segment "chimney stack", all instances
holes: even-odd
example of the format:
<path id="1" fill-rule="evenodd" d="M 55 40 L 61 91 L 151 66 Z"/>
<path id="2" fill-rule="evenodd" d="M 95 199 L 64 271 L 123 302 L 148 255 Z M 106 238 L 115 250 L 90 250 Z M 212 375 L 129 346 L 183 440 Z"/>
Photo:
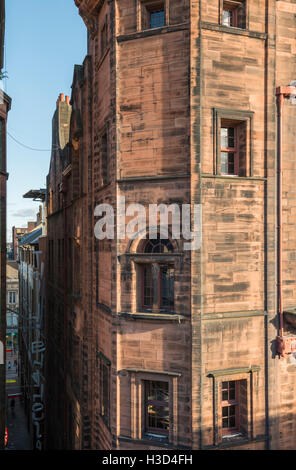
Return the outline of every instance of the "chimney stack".
<path id="1" fill-rule="evenodd" d="M 60 103 L 65 101 L 64 97 L 64 93 L 60 93 L 60 94 L 57 101 L 57 107 L 59 104 Z"/>

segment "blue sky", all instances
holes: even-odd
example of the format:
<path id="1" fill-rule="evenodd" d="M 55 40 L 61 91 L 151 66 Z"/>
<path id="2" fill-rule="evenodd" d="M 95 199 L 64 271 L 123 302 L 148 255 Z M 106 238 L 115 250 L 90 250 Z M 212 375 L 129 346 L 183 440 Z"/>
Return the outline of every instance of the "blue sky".
<path id="1" fill-rule="evenodd" d="M 40 152 L 29 150 L 19 145 L 7 136 L 7 164 L 9 175 L 8 185 L 7 226 L 8 242 L 11 238 L 11 229 L 13 225 L 25 227 L 28 220 L 34 220 L 38 209 L 38 203 L 21 197 L 30 189 L 38 189 L 45 186 L 50 160 L 51 136 L 51 123 L 59 92 L 70 95 L 74 64 L 81 64 L 86 54 L 87 31 L 73 0 L 6 0 L 5 70 L 9 78 L 4 81 L 4 89 L 12 99 L 12 106 L 8 120 L 8 133 L 27 146 L 48 151 Z"/>

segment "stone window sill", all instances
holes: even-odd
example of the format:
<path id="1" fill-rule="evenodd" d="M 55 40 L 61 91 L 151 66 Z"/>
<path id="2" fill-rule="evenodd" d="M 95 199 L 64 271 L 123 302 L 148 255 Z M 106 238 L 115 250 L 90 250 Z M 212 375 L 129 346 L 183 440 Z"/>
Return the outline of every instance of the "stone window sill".
<path id="1" fill-rule="evenodd" d="M 168 25 L 157 28 L 150 29 L 134 32 L 134 33 L 117 36 L 117 43 L 121 42 L 136 39 L 148 37 L 171 32 L 187 29 L 189 28 L 189 24 L 187 23 L 181 23 L 183 24 L 173 25 Z"/>
<path id="2" fill-rule="evenodd" d="M 208 22 L 202 22 L 202 25 L 201 25 L 203 29 L 228 33 L 235 35 L 241 35 L 254 38 L 261 39 L 265 40 L 268 36 L 267 34 L 262 32 L 252 31 L 245 29 L 234 27 L 227 26 L 219 24 Z"/>
<path id="3" fill-rule="evenodd" d="M 140 312 L 132 313 L 124 312 L 120 312 L 118 315 L 122 317 L 134 319 L 149 320 L 175 321 L 179 323 L 181 322 L 181 321 L 186 319 L 186 317 L 182 315 L 173 313 L 158 313 Z"/>

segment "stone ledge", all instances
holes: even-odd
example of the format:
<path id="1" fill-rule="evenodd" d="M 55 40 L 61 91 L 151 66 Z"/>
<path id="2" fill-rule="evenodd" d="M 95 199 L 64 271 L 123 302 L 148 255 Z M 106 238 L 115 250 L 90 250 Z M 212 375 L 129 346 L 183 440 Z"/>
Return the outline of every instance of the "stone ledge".
<path id="1" fill-rule="evenodd" d="M 224 179 L 230 181 L 260 181 L 264 182 L 267 181 L 267 178 L 263 177 L 247 176 L 241 176 L 223 175 L 203 174 L 200 176 L 203 178 L 207 178 Z"/>
<path id="2" fill-rule="evenodd" d="M 235 312 L 218 312 L 211 314 L 205 314 L 202 316 L 202 320 L 205 321 L 210 321 L 224 319 L 243 318 L 256 317 L 260 316 L 265 317 L 263 316 L 268 316 L 268 313 L 264 311 L 237 311 Z"/>
<path id="3" fill-rule="evenodd" d="M 174 321 L 180 323 L 185 320 L 188 319 L 184 316 L 179 314 L 173 314 L 175 313 L 169 314 L 153 313 L 139 312 L 133 313 L 123 312 L 119 312 L 118 315 L 120 317 L 137 320 L 148 320 L 169 321 Z"/>
<path id="4" fill-rule="evenodd" d="M 201 25 L 202 29 L 204 29 L 221 32 L 229 33 L 229 34 L 245 36 L 254 38 L 262 40 L 266 40 L 269 36 L 265 33 L 253 31 L 232 27 L 230 27 L 214 23 L 206 22 L 202 22 Z"/>
<path id="5" fill-rule="evenodd" d="M 124 369 L 117 372 L 120 372 L 125 371 L 131 373 L 136 373 L 155 374 L 169 376 L 177 377 L 181 377 L 183 373 L 167 371 L 152 370 L 148 369 L 130 368 L 126 368 Z"/>
<path id="6" fill-rule="evenodd" d="M 213 450 L 219 448 L 231 448 L 235 447 L 242 446 L 258 442 L 264 442 L 268 439 L 267 438 L 266 436 L 259 436 L 255 438 L 252 438 L 244 437 L 243 436 L 239 439 L 237 438 L 225 440 L 220 443 L 216 445 L 205 446 L 202 450 Z"/>
<path id="7" fill-rule="evenodd" d="M 244 373 L 257 372 L 261 369 L 260 368 L 259 366 L 251 366 L 249 367 L 244 367 L 227 369 L 212 371 L 208 373 L 207 374 L 208 377 L 214 377 L 214 378 L 222 376 L 232 375 Z"/>
<path id="8" fill-rule="evenodd" d="M 189 29 L 189 24 L 187 23 L 181 23 L 183 24 L 176 25 L 166 26 L 158 28 L 145 30 L 143 31 L 137 31 L 137 32 L 125 35 L 121 35 L 116 38 L 118 43 L 126 41 L 131 40 L 142 38 L 159 35 Z"/>
<path id="9" fill-rule="evenodd" d="M 135 439 L 125 436 L 118 436 L 118 440 L 123 442 L 127 442 L 137 444 L 142 446 L 144 445 L 157 447 L 161 447 L 174 450 L 174 449 L 178 449 L 191 450 L 191 448 L 189 447 L 184 446 L 180 445 L 175 446 L 171 443 L 167 442 L 162 441 L 164 440 L 150 439 L 145 436 L 141 439 Z"/>
<path id="10" fill-rule="evenodd" d="M 117 178 L 117 183 L 125 183 L 149 181 L 160 180 L 168 180 L 181 179 L 185 179 L 190 178 L 190 174 L 176 174 L 172 175 L 170 174 L 166 175 L 162 174 L 164 175 L 154 175 L 142 176 L 126 177 L 118 179 Z"/>

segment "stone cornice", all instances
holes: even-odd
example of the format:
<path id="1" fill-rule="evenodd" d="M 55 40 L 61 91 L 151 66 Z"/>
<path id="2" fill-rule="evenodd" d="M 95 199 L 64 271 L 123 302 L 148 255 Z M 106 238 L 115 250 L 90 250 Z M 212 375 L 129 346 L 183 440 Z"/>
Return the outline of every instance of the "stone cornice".
<path id="1" fill-rule="evenodd" d="M 74 0 L 75 4 L 79 9 L 79 13 L 85 23 L 87 28 L 93 37 L 97 32 L 97 17 L 103 5 L 104 0 Z"/>

